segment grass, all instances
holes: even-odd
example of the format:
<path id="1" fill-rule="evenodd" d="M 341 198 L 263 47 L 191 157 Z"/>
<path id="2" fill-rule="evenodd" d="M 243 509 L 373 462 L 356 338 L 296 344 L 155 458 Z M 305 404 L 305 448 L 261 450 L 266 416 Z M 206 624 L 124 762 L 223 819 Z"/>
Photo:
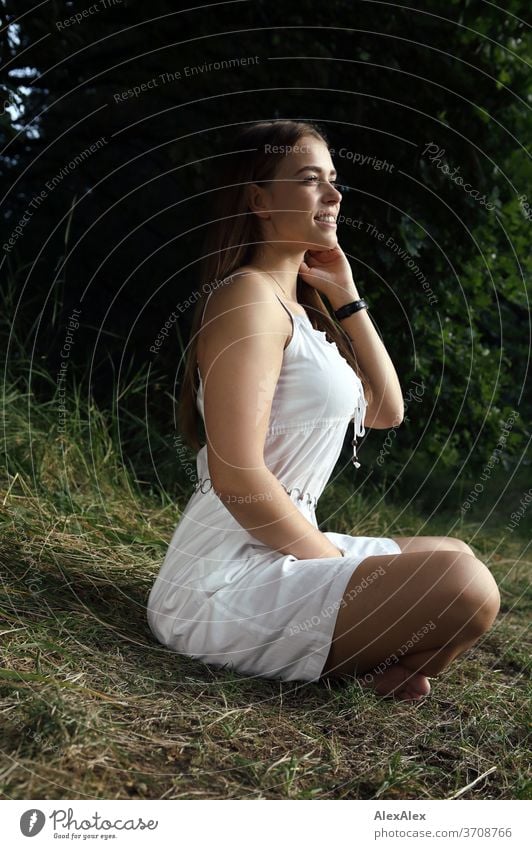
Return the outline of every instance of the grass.
<path id="1" fill-rule="evenodd" d="M 53 406 L 38 403 L 13 386 L 7 389 L 3 408 L 4 464 L 0 497 L 1 631 L 0 701 L 1 723 L 0 796 L 5 799 L 367 799 L 530 798 L 528 730 L 530 726 L 530 653 L 525 636 L 530 617 L 530 560 L 526 540 L 515 531 L 500 545 L 502 530 L 492 526 L 474 538 L 475 526 L 462 526 L 459 536 L 476 540 L 475 548 L 494 573 L 501 590 L 502 608 L 494 629 L 434 681 L 430 700 L 418 705 L 382 700 L 353 682 L 330 685 L 251 679 L 174 654 L 154 641 L 145 617 L 147 597 L 186 498 L 175 504 L 167 496 L 141 491 L 110 437 L 110 425 L 95 407 L 84 413 L 78 398 L 69 420 L 71 431 L 61 439 L 55 428 Z M 347 502 L 340 481 L 320 501 L 321 516 L 333 516 L 332 504 L 342 504 L 341 511 L 329 520 L 331 529 L 367 534 L 447 534 L 444 518 L 426 523 L 419 516 L 387 503 L 376 506 L 358 495 Z M 28 437 L 28 408 L 31 412 L 31 441 Z"/>

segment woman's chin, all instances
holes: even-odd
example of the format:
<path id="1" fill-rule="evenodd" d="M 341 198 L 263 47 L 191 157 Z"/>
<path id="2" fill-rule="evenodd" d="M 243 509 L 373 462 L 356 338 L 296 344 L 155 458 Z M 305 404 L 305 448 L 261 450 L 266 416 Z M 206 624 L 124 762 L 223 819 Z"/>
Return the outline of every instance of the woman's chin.
<path id="1" fill-rule="evenodd" d="M 338 245 L 338 241 L 336 232 L 332 232 L 329 234 L 319 235 L 312 241 L 309 240 L 306 244 L 306 249 L 311 251 L 330 250 Z"/>
<path id="2" fill-rule="evenodd" d="M 312 235 L 306 234 L 298 239 L 294 234 L 290 239 L 293 245 L 297 245 L 305 251 L 328 251 L 338 246 L 338 240 L 336 231 L 327 232 L 312 233 Z"/>
<path id="3" fill-rule="evenodd" d="M 317 250 L 315 251 L 324 250 L 322 251 L 330 250 L 338 246 L 338 241 L 336 237 L 331 239 L 325 240 L 321 243 L 315 246 L 310 248 L 310 250 Z"/>

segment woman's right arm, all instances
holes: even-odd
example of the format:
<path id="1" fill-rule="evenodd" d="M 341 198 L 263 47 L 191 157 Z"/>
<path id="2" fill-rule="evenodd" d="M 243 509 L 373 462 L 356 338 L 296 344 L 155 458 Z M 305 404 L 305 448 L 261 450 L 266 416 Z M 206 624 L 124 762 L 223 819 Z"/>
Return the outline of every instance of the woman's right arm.
<path id="1" fill-rule="evenodd" d="M 237 521 L 257 539 L 272 548 L 300 559 L 310 559 L 343 556 L 337 547 L 298 510 L 281 484 L 264 463 L 264 446 L 273 397 L 282 365 L 284 346 L 292 328 L 290 319 L 270 288 L 260 276 L 249 273 L 238 277 L 210 296 L 200 334 L 202 343 L 198 345 L 198 359 L 204 385 L 204 405 L 208 463 L 213 489 Z"/>

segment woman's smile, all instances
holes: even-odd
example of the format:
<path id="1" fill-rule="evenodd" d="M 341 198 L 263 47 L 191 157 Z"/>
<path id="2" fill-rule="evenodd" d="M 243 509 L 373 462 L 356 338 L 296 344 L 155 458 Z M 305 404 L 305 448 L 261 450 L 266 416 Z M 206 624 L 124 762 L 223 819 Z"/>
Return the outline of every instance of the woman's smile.
<path id="1" fill-rule="evenodd" d="M 322 220 L 316 218 L 314 219 L 318 225 L 322 227 L 336 229 L 337 225 L 335 221 L 331 221 L 322 219 Z"/>
<path id="2" fill-rule="evenodd" d="M 322 227 L 334 229 L 335 230 L 337 226 L 336 220 L 338 214 L 338 210 L 327 210 L 322 209 L 312 218 L 316 223 Z"/>

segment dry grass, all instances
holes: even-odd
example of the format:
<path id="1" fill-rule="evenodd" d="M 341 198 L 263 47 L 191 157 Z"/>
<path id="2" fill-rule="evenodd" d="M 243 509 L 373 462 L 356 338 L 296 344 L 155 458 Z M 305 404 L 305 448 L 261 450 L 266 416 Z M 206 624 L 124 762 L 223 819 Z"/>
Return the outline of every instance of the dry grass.
<path id="1" fill-rule="evenodd" d="M 137 798 L 148 799 L 361 799 L 530 798 L 528 730 L 530 726 L 529 651 L 525 639 L 530 616 L 530 561 L 525 540 L 514 532 L 500 548 L 500 530 L 482 531 L 480 556 L 490 565 L 502 591 L 502 609 L 494 628 L 471 650 L 434 681 L 430 700 L 417 705 L 382 700 L 352 682 L 332 686 L 245 678 L 174 654 L 155 642 L 145 619 L 146 599 L 179 515 L 177 508 L 140 494 L 124 471 L 107 434 L 107 424 L 92 410 L 90 450 L 85 426 L 60 442 L 51 427 L 48 412 L 32 404 L 32 455 L 23 432 L 24 405 L 13 394 L 4 432 L 7 463 L 0 501 L 2 527 L 0 544 L 2 640 L 0 678 L 1 741 L 0 792 L 3 799 Z M 393 523 L 396 510 L 380 508 L 365 519 L 359 533 L 415 533 L 421 522 L 403 513 L 400 527 Z M 351 528 L 363 502 L 346 504 L 330 523 L 335 529 Z M 445 529 L 423 526 L 423 533 L 445 533 Z M 340 484 L 335 502 L 343 501 Z"/>

